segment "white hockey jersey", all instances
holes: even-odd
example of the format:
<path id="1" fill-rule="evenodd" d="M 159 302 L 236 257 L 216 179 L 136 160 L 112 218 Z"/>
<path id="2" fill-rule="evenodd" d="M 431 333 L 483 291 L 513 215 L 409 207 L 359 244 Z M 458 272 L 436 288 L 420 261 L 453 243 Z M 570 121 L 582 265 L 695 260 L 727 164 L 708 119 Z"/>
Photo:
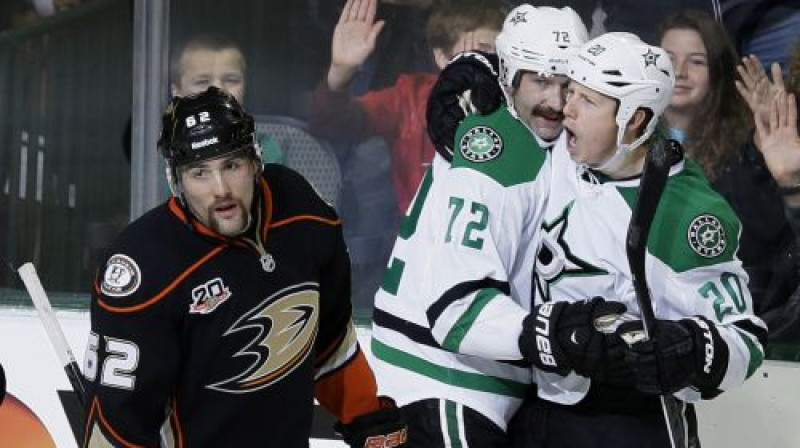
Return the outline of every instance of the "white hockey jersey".
<path id="1" fill-rule="evenodd" d="M 729 349 L 729 365 L 719 389 L 725 390 L 740 385 L 763 361 L 763 348 L 756 336 L 767 328 L 753 313 L 752 301 L 747 285 L 748 279 L 736 255 L 741 227 L 737 217 L 724 199 L 712 190 L 698 165 L 684 159 L 672 168 L 648 238 L 645 266 L 656 318 L 677 320 L 696 315 L 704 316 L 716 324 Z M 613 181 L 588 172 L 581 172 L 569 156 L 562 137 L 555 145 L 552 156 L 552 186 L 548 202 L 537 266 L 537 301 L 574 301 L 598 296 L 623 302 L 627 307 L 626 319 L 639 319 L 640 315 L 626 254 L 625 241 L 628 225 L 638 192 L 639 177 Z M 539 397 L 563 404 L 574 404 L 585 396 L 590 386 L 590 380 L 573 373 L 566 377 L 536 371 Z M 699 401 L 700 392 L 687 388 L 676 393 L 677 397 L 687 401 Z"/>
<path id="2" fill-rule="evenodd" d="M 521 362 L 518 344 L 522 321 L 530 307 L 538 233 L 549 188 L 549 152 L 540 147 L 526 126 L 511 116 L 507 109 L 503 108 L 491 115 L 467 117 L 458 129 L 456 140 L 459 144 L 451 166 L 438 155 L 423 180 L 399 232 L 382 287 L 376 294 L 372 340 L 372 351 L 377 361 L 373 366 L 381 393 L 391 396 L 401 405 L 428 398 L 446 398 L 476 410 L 503 428 L 519 406 L 532 380 L 531 368 Z"/>

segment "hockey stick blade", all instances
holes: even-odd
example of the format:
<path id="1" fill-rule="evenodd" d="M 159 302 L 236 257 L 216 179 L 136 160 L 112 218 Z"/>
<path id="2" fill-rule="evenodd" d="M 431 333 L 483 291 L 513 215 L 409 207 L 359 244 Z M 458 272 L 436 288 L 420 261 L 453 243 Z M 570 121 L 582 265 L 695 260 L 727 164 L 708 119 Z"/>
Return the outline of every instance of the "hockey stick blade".
<path id="1" fill-rule="evenodd" d="M 645 256 L 650 228 L 657 210 L 672 164 L 679 160 L 681 156 L 680 147 L 665 139 L 657 139 L 647 153 L 636 203 L 633 209 L 626 239 L 626 250 L 637 300 L 640 310 L 646 339 L 651 338 L 655 317 L 650 292 L 646 281 Z M 672 448 L 686 448 L 688 435 L 681 405 L 674 396 L 662 395 L 660 399 Z"/>
<path id="2" fill-rule="evenodd" d="M 84 383 L 84 378 L 79 368 L 61 327 L 56 318 L 48 298 L 33 264 L 29 262 L 24 264 L 17 270 L 32 300 L 52 346 L 61 363 L 82 407 L 86 410 L 87 402 L 86 389 Z"/>

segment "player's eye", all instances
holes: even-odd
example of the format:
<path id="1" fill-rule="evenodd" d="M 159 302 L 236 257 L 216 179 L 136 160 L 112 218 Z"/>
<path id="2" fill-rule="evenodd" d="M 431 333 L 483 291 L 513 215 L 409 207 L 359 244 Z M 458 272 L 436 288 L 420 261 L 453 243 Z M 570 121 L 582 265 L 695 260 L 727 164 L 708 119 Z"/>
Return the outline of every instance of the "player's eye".
<path id="1" fill-rule="evenodd" d="M 208 177 L 210 172 L 210 170 L 203 168 L 197 167 L 199 168 L 190 168 L 187 172 L 188 176 L 193 179 L 204 179 Z"/>
<path id="2" fill-rule="evenodd" d="M 241 168 L 242 163 L 241 160 L 237 159 L 234 159 L 227 161 L 222 168 L 228 171 L 235 171 Z"/>

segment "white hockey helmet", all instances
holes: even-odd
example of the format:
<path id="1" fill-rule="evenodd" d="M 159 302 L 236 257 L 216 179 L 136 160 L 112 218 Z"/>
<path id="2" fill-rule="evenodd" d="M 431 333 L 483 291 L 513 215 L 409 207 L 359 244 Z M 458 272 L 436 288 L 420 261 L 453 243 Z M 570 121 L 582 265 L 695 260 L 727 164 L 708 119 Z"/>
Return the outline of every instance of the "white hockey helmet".
<path id="1" fill-rule="evenodd" d="M 646 44 L 634 34 L 621 32 L 614 32 L 604 34 L 584 44 L 570 60 L 569 69 L 569 77 L 573 80 L 605 95 L 617 99 L 619 103 L 616 121 L 618 127 L 617 142 L 617 154 L 625 153 L 641 145 L 654 131 L 662 114 L 669 103 L 674 85 L 674 74 L 672 64 L 667 53 L 659 47 Z M 631 143 L 624 146 L 622 142 L 626 126 L 638 108 L 646 108 L 653 112 L 641 136 Z"/>
<path id="2" fill-rule="evenodd" d="M 522 4 L 511 11 L 506 18 L 501 31 L 496 38 L 496 50 L 500 63 L 500 74 L 499 79 L 509 104 L 512 104 L 511 96 L 515 79 L 520 71 L 533 71 L 543 75 L 568 75 L 568 58 L 588 40 L 588 31 L 578 15 L 570 8 L 536 7 L 526 4 Z"/>

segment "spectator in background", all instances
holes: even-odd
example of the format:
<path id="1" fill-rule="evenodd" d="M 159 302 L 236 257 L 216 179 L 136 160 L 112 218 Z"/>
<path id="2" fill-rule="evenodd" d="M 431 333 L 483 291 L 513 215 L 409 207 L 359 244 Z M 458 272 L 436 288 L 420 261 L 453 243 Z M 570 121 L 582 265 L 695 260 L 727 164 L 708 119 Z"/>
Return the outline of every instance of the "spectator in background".
<path id="1" fill-rule="evenodd" d="M 240 47 L 231 39 L 224 35 L 210 33 L 208 34 L 199 34 L 188 39 L 173 55 L 170 65 L 170 88 L 172 96 L 183 96 L 203 92 L 210 86 L 215 86 L 228 92 L 240 102 L 244 102 L 246 82 L 246 59 Z M 283 163 L 285 159 L 283 151 L 271 137 L 258 131 L 257 138 L 262 149 L 262 159 L 268 163 Z"/>
<path id="2" fill-rule="evenodd" d="M 666 19 L 661 28 L 660 41 L 672 60 L 675 69 L 676 85 L 665 115 L 672 137 L 683 144 L 687 155 L 701 166 L 714 187 L 732 206 L 743 223 L 739 256 L 749 276 L 755 311 L 760 315 L 777 308 L 787 300 L 798 284 L 795 262 L 795 235 L 785 215 L 781 196 L 762 156 L 752 143 L 752 121 L 745 102 L 737 95 L 735 86 L 736 54 L 723 26 L 706 13 L 691 10 L 678 13 Z"/>
<path id="3" fill-rule="evenodd" d="M 752 55 L 745 57 L 739 67 L 739 72 L 742 79 L 737 85 L 739 91 L 747 101 L 753 113 L 756 126 L 755 142 L 782 194 L 792 226 L 797 234 L 800 227 L 800 138 L 798 134 L 798 113 L 796 97 L 800 92 L 800 37 L 798 37 L 793 55 L 788 64 L 788 80 L 784 83 L 781 68 L 778 63 L 771 64 L 772 82 L 759 59 Z M 791 361 L 800 361 L 800 290 L 796 289 L 785 305 L 766 316 L 770 328 L 768 350 L 769 357 Z"/>
<path id="4" fill-rule="evenodd" d="M 333 34 L 331 64 L 326 76 L 320 83 L 314 93 L 309 113 L 309 125 L 312 133 L 335 142 L 355 143 L 376 135 L 385 138 L 391 149 L 391 170 L 399 211 L 405 211 L 413 196 L 427 166 L 433 158 L 434 149 L 425 132 L 424 118 L 428 95 L 436 78 L 434 73 L 410 73 L 401 75 L 393 86 L 355 98 L 348 92 L 348 86 L 358 70 L 374 50 L 377 37 L 384 25 L 384 21 L 376 19 L 376 0 L 348 0 Z M 506 12 L 500 0 L 444 0 L 433 8 L 427 24 L 428 42 L 437 66 L 440 70 L 454 53 L 469 49 L 493 51 L 495 38 L 501 27 Z"/>

